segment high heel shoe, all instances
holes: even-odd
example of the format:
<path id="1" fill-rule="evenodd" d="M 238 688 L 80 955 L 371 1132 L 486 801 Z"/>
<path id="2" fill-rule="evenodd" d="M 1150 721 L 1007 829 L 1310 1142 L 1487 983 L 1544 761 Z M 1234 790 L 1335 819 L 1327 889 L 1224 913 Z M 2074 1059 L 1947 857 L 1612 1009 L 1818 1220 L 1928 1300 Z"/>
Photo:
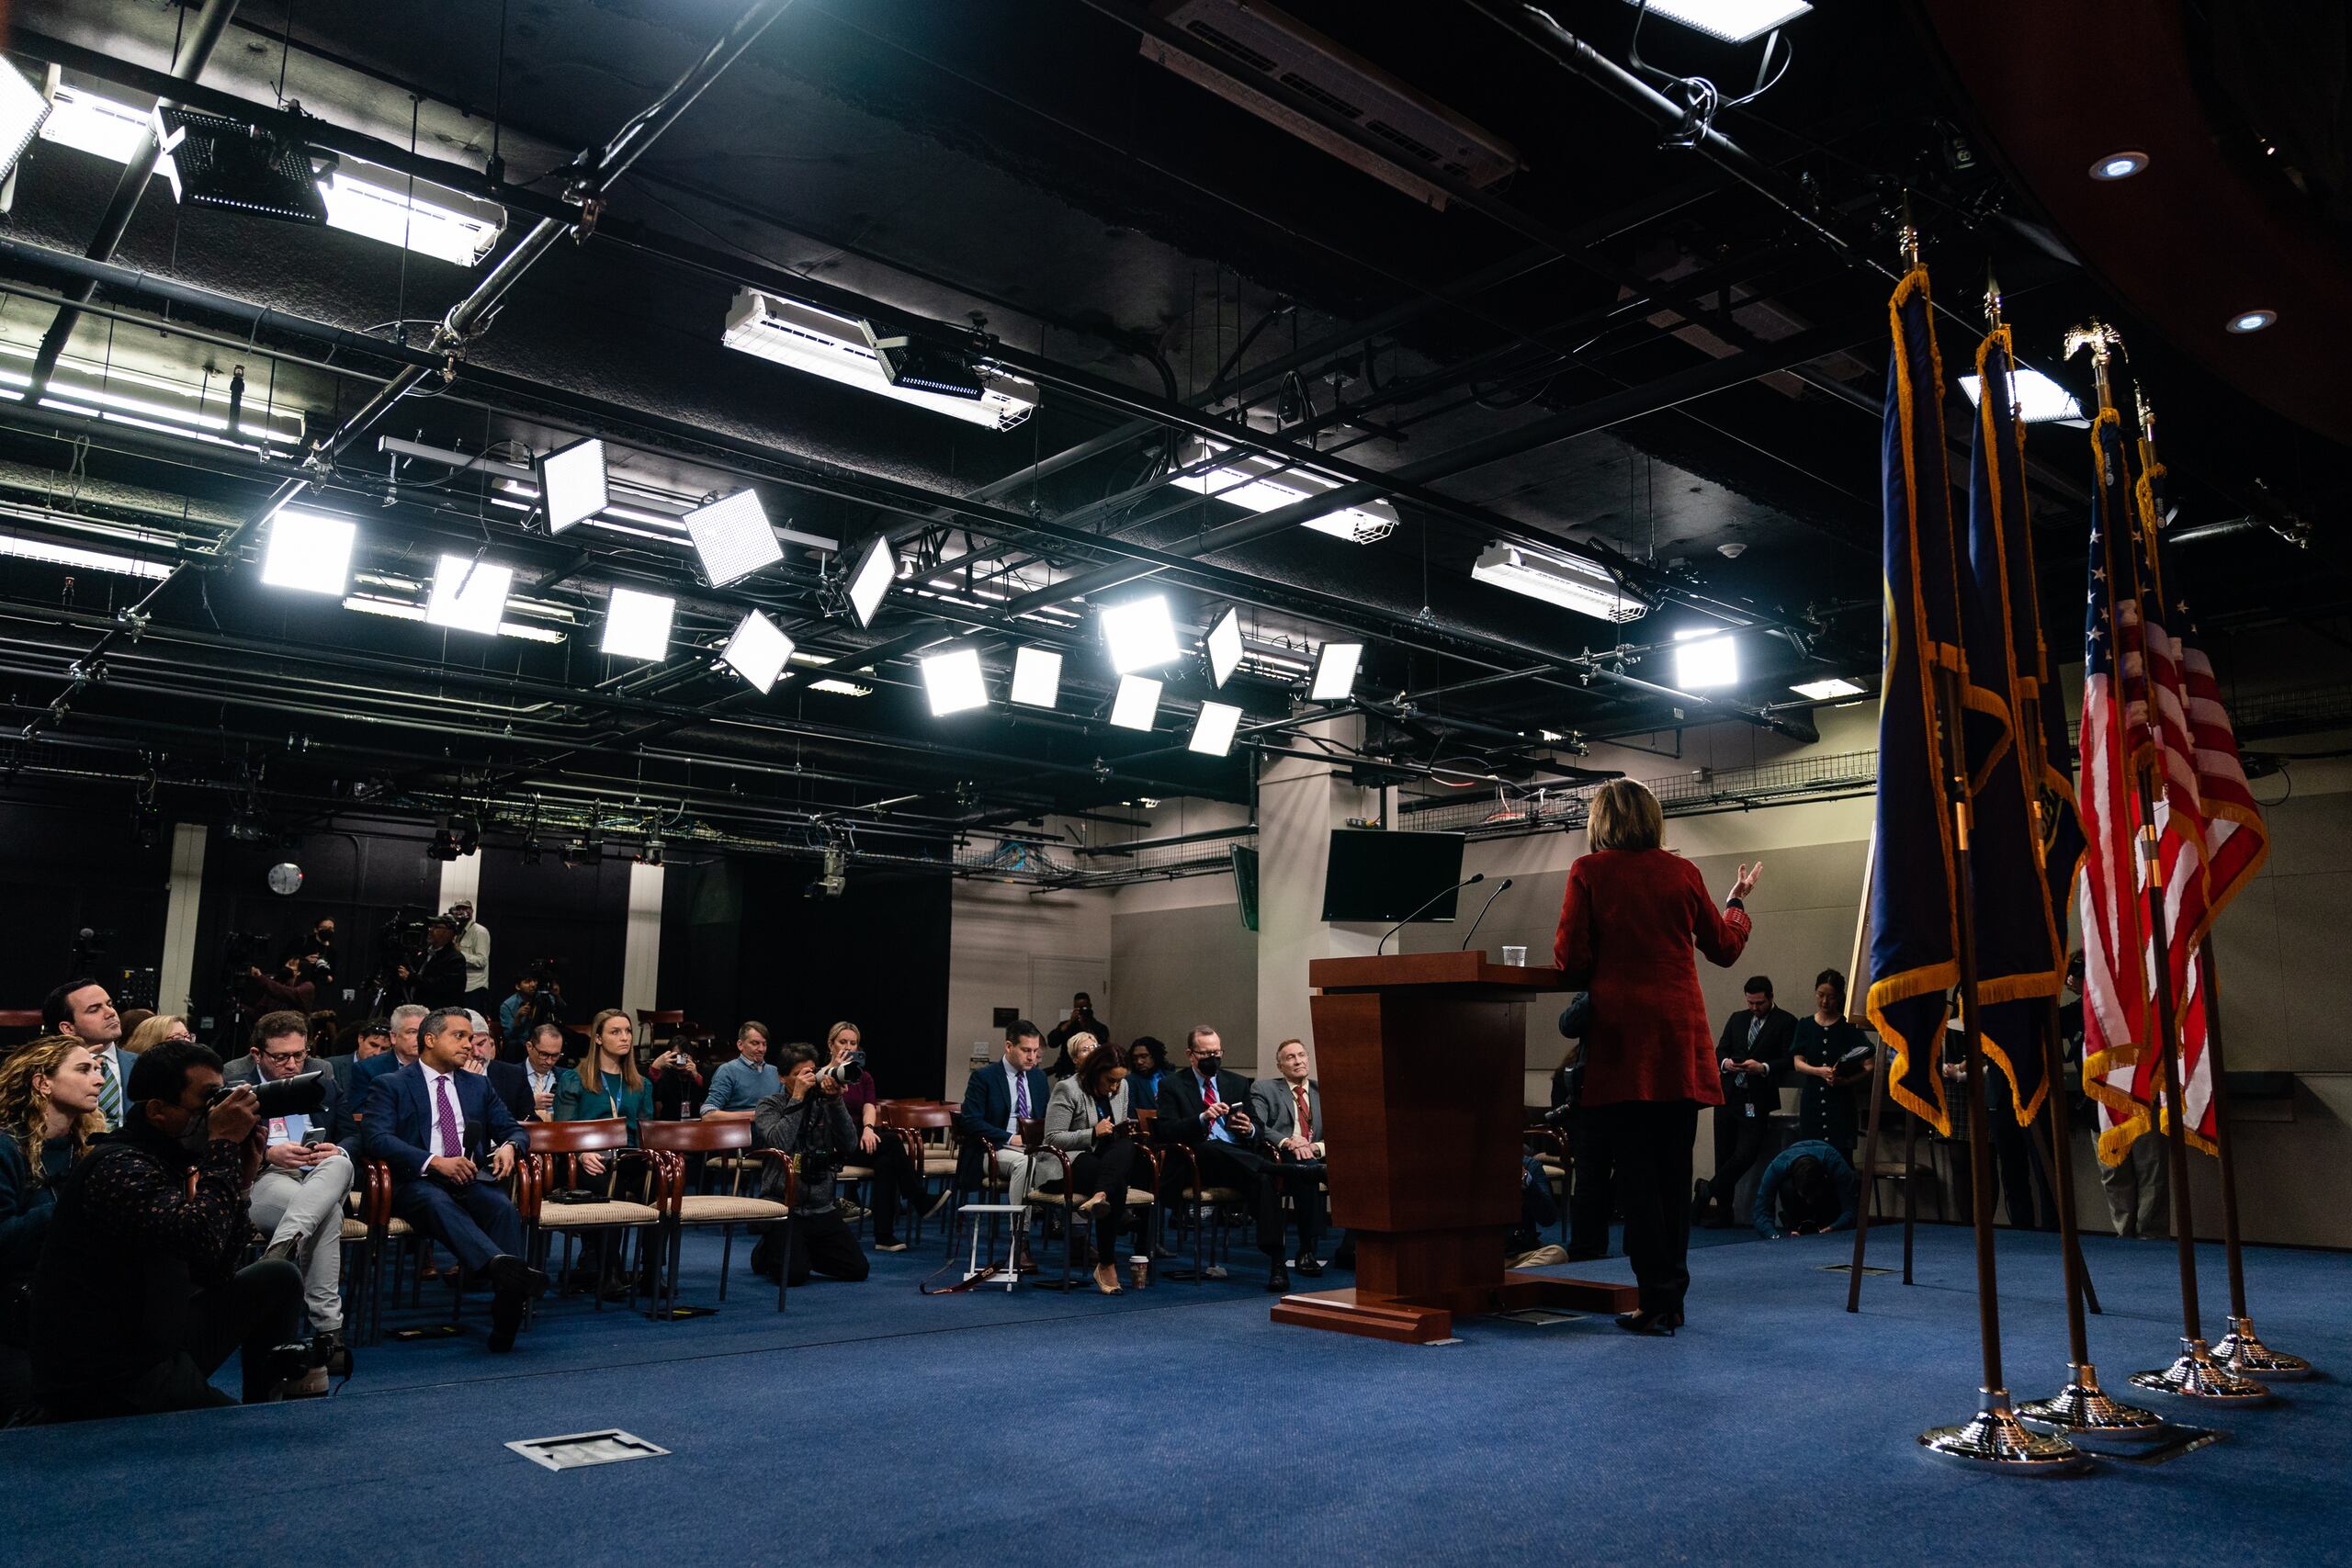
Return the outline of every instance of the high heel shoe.
<path id="1" fill-rule="evenodd" d="M 1683 1322 L 1679 1311 L 1657 1313 L 1645 1309 L 1615 1316 L 1614 1322 L 1621 1330 L 1647 1337 L 1672 1337 Z"/>
<path id="2" fill-rule="evenodd" d="M 1104 1267 L 1094 1270 L 1093 1280 L 1099 1293 L 1108 1296 L 1115 1296 L 1125 1293 L 1123 1289 L 1117 1282 L 1117 1272 L 1115 1267 Z M 1105 1278 L 1106 1273 L 1109 1277 L 1107 1283 Z"/>

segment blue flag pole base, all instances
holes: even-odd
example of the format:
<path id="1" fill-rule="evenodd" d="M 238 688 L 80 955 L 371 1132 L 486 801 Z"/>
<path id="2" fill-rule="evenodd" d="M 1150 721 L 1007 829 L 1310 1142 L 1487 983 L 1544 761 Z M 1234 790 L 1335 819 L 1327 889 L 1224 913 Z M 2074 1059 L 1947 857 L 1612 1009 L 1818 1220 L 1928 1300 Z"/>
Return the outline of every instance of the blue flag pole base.
<path id="1" fill-rule="evenodd" d="M 2233 1371 L 2247 1378 L 2274 1381 L 2307 1378 L 2312 1373 L 2311 1364 L 2304 1359 L 2274 1350 L 2261 1341 L 2249 1317 L 2230 1316 L 2230 1332 L 2213 1347 L 2213 1358 Z"/>
<path id="2" fill-rule="evenodd" d="M 2095 1366 L 2086 1362 L 2071 1365 L 2069 1382 L 2056 1395 L 2018 1405 L 2016 1414 L 2020 1422 L 2030 1428 L 2066 1437 L 2139 1441 L 2153 1441 L 2168 1434 L 2170 1425 L 2156 1413 L 2117 1402 L 2100 1388 Z"/>
<path id="3" fill-rule="evenodd" d="M 2183 1354 L 2168 1367 L 2132 1374 L 2129 1381 L 2137 1388 L 2214 1404 L 2256 1404 L 2272 1398 L 2267 1386 L 2232 1371 L 2216 1359 L 2202 1338 L 2183 1337 Z"/>
<path id="4" fill-rule="evenodd" d="M 2010 1407 L 2007 1389 L 1984 1389 L 1984 1405 L 1976 1416 L 1964 1425 L 1934 1428 L 1921 1434 L 1917 1440 L 1928 1456 L 1987 1472 L 2023 1476 L 2048 1476 L 2070 1472 L 2086 1467 L 2089 1458 L 2064 1437 L 2033 1432 L 2021 1424 Z"/>

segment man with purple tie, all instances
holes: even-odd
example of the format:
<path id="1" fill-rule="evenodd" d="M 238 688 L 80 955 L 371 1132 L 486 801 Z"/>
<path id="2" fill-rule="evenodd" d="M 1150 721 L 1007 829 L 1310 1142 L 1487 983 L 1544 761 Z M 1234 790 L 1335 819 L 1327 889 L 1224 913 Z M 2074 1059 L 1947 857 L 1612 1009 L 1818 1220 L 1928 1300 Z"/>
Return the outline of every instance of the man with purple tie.
<path id="1" fill-rule="evenodd" d="M 467 1070 L 475 1032 L 463 1009 L 443 1009 L 428 1014 L 420 1024 L 418 1059 L 372 1082 L 361 1121 L 361 1141 L 367 1156 L 386 1162 L 392 1173 L 391 1212 L 447 1246 L 472 1276 L 488 1280 L 494 1291 L 489 1347 L 493 1352 L 511 1350 L 526 1301 L 545 1287 L 546 1277 L 525 1261 L 525 1227 L 513 1203 L 494 1183 L 507 1178 L 526 1144 L 526 1135 L 482 1075 Z"/>
<path id="2" fill-rule="evenodd" d="M 1043 1042 L 1038 1026 L 1023 1018 L 1008 1026 L 1001 1063 L 972 1073 L 955 1121 L 963 1145 L 959 1159 L 959 1186 L 968 1189 L 979 1186 L 981 1158 L 987 1157 L 1008 1184 L 1007 1203 L 1025 1205 L 1032 1180 L 1030 1139 L 1023 1133 L 1023 1122 L 1042 1122 L 1051 1087 L 1047 1076 L 1038 1066 Z M 1016 1269 L 1032 1269 L 1024 1238 L 1016 1243 Z"/>

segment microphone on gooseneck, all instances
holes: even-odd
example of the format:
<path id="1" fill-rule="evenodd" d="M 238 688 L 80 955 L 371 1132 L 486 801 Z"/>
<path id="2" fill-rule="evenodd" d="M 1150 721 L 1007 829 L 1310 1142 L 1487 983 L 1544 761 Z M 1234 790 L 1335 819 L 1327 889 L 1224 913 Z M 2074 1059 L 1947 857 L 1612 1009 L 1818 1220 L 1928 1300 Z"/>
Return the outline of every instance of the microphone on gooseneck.
<path id="1" fill-rule="evenodd" d="M 1490 909 L 1494 901 L 1513 886 L 1513 879 L 1507 876 L 1489 896 L 1469 931 L 1465 936 L 1459 950 L 1466 950 L 1472 938 Z"/>
<path id="2" fill-rule="evenodd" d="M 1484 873 L 1475 873 L 1470 876 L 1434 895 L 1384 934 L 1375 949 L 1375 955 L 1379 955 L 1385 949 L 1385 942 L 1405 925 L 1408 923 L 1437 902 L 1465 886 L 1485 881 Z"/>

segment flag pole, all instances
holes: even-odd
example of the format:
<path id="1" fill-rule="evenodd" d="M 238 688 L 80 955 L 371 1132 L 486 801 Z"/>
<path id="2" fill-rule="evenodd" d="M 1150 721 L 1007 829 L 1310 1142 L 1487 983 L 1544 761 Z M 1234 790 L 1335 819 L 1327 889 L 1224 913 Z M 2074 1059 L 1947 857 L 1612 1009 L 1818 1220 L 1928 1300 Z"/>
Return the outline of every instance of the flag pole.
<path id="1" fill-rule="evenodd" d="M 2101 1387 L 2087 1348 L 2086 1302 L 2095 1302 L 2082 1249 L 2072 1168 L 2059 1004 L 2055 992 L 2047 997 L 2041 1028 L 2051 1139 L 2052 1179 L 2059 1218 L 2070 1356 L 2067 1382 L 2055 1395 L 2019 1405 L 2018 1419 L 2036 1429 L 2106 1438 L 2153 1438 L 2168 1425 L 2155 1413 L 2115 1401 Z M 2032 840 L 2038 884 L 2047 897 L 2051 829 L 2041 784 L 2048 765 L 2042 708 L 2050 669 L 2038 602 L 2030 602 L 2021 611 L 2031 615 L 2036 659 L 2033 682 L 2012 695 L 2018 709 L 2013 733 L 2019 754 L 2019 772 L 2034 827 Z M 1985 306 L 1989 331 L 1996 337 L 2005 386 L 2013 387 L 2015 368 L 1997 283 L 1988 276 Z M 2016 547 L 2026 551 L 2023 581 L 2038 585 L 2031 550 L 2030 528 L 2021 518 Z M 2008 549 L 2007 519 L 2002 519 L 2003 550 Z M 1989 373 L 1979 398 L 1990 400 Z M 2023 454 L 2000 453 L 2000 457 L 2018 461 Z"/>
<path id="2" fill-rule="evenodd" d="M 1965 1052 L 1973 1193 L 1972 1210 L 1983 1377 L 1980 1412 L 1965 1424 L 1928 1429 L 1917 1442 L 1934 1457 L 2022 1475 L 2060 1473 L 2077 1467 L 2085 1456 L 2064 1437 L 2029 1430 L 2015 1416 L 2003 1374 L 1992 1213 L 1994 1171 L 1982 1089 L 1984 1070 L 1970 841 L 1972 820 L 1969 770 L 1962 728 L 1964 709 L 1961 686 L 1965 658 L 1956 650 L 1935 660 L 1936 725 L 1953 830 L 1956 956 Z M 1907 203 L 1900 237 L 1908 270 L 1921 270 L 1917 233 L 1910 220 Z M 1957 588 L 1954 561 L 1942 562 L 1939 581 Z M 1938 502 L 1949 505 L 1948 489 Z"/>
<path id="3" fill-rule="evenodd" d="M 2173 1220 L 2182 1297 L 2182 1353 L 2169 1366 L 2131 1375 L 2136 1388 L 2215 1403 L 2250 1403 L 2268 1398 L 2268 1390 L 2216 1361 L 2203 1336 L 2196 1271 L 2193 1203 L 2188 1186 L 2188 1147 L 2164 894 L 2165 874 L 2154 809 L 2161 781 L 2162 723 L 2155 694 L 2156 661 L 2138 567 L 2138 549 L 2119 553 L 2114 537 L 2118 525 L 2111 517 L 2103 547 L 2110 583 L 2120 565 L 2131 572 L 2131 598 L 2138 606 L 2143 707 L 2153 743 L 2135 766 L 2140 826 L 2139 849 L 2145 877 L 2163 1104 L 2159 1121 L 2164 1129 L 2173 1202 Z M 2097 321 L 2066 336 L 2068 357 L 2079 347 L 2090 347 L 2102 413 L 2116 407 L 2109 375 L 2109 355 L 2120 340 L 2112 327 Z M 2123 672 L 2120 592 L 2109 595 L 2109 630 L 2119 680 Z M 2125 524 L 2137 534 L 2140 525 L 2135 511 Z M 2102 475 L 2102 484 L 2120 482 Z"/>
<path id="4" fill-rule="evenodd" d="M 2207 1027 L 2206 1058 L 2210 1068 L 2223 1213 L 2223 1230 L 2231 1297 L 2230 1332 L 2213 1348 L 2216 1359 L 2241 1375 L 2275 1379 L 2297 1379 L 2310 1376 L 2311 1365 L 2306 1359 L 2270 1349 L 2258 1337 L 2247 1313 L 2236 1190 L 2233 1134 L 2228 1126 L 2228 1095 L 2220 1013 L 2216 960 L 2210 936 L 2200 948 Z"/>

